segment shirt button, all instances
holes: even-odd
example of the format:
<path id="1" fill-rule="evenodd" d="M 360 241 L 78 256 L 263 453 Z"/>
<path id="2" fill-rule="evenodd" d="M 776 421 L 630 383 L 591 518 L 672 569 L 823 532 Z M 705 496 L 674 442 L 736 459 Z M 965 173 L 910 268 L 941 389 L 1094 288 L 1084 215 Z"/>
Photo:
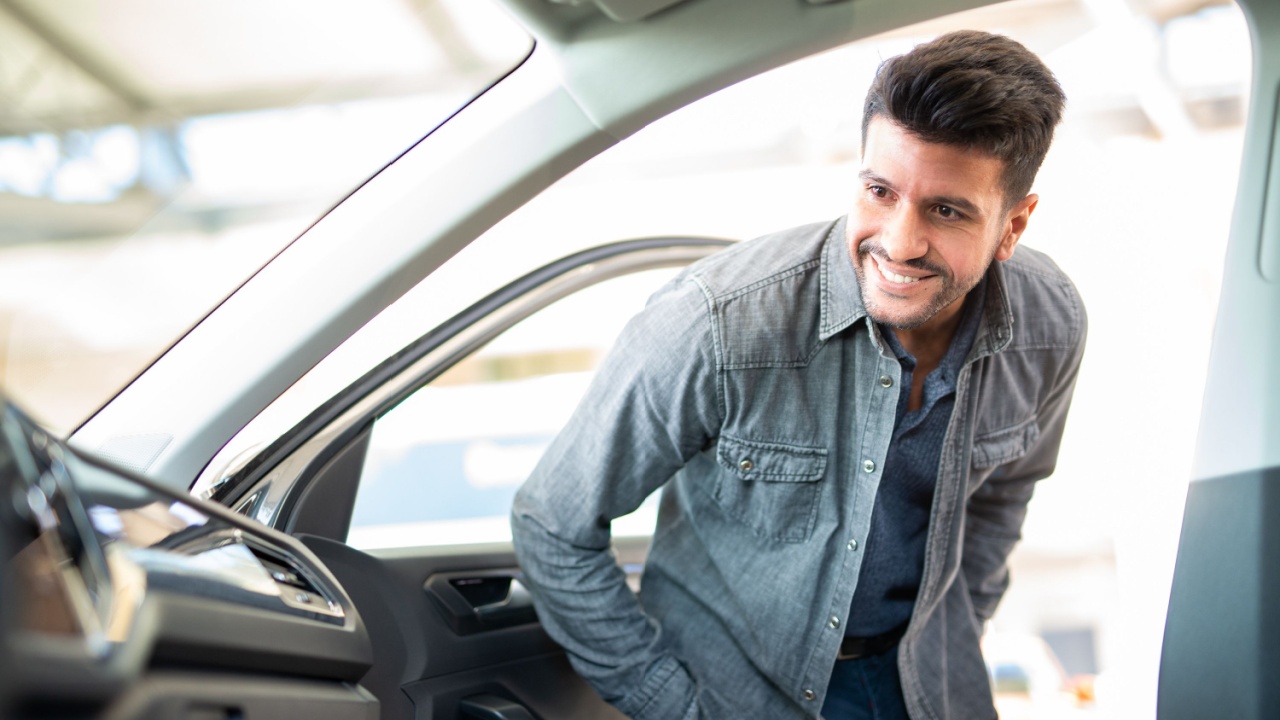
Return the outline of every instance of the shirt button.
<path id="1" fill-rule="evenodd" d="M 876 467 L 875 463 L 871 460 L 864 460 L 863 466 L 863 470 L 867 473 L 871 473 L 875 471 Z"/>
<path id="2" fill-rule="evenodd" d="M 887 388 L 891 387 L 893 384 L 893 379 L 889 376 L 883 375 L 878 379 L 882 387 Z"/>
<path id="3" fill-rule="evenodd" d="M 838 629 L 840 626 L 840 619 L 836 616 L 831 616 L 829 620 L 829 627 L 833 629 Z"/>
<path id="4" fill-rule="evenodd" d="M 803 699 L 807 701 L 812 701 L 816 698 L 816 694 L 813 690 L 809 689 L 805 689 L 802 693 Z"/>
<path id="5" fill-rule="evenodd" d="M 740 461 L 739 466 L 743 472 L 747 472 L 751 471 L 754 467 L 754 463 L 748 458 L 745 458 Z"/>
<path id="6" fill-rule="evenodd" d="M 847 545 L 849 550 L 857 550 L 858 546 L 858 543 L 856 539 L 850 539 Z"/>

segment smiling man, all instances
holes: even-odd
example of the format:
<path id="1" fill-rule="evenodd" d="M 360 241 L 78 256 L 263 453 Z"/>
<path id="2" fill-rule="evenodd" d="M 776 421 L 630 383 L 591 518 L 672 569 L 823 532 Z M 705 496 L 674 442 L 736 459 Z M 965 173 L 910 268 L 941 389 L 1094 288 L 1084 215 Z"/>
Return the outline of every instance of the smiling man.
<path id="1" fill-rule="evenodd" d="M 1075 288 L 1047 257 L 1017 245 L 1039 200 L 1029 190 L 1061 116 L 1064 94 L 1040 60 L 1015 41 L 977 31 L 949 34 L 882 65 L 866 98 L 859 179 L 848 216 L 740 244 L 692 266 L 654 297 L 623 334 L 581 406 L 517 496 L 512 518 L 517 551 L 547 631 L 564 645 L 576 669 L 609 701 L 633 718 L 990 718 L 996 716 L 978 641 L 1008 583 L 1006 560 L 1017 540 L 1034 483 L 1052 473 L 1084 345 L 1085 315 Z M 666 484 L 640 596 L 631 593 L 609 551 L 611 522 Z"/>

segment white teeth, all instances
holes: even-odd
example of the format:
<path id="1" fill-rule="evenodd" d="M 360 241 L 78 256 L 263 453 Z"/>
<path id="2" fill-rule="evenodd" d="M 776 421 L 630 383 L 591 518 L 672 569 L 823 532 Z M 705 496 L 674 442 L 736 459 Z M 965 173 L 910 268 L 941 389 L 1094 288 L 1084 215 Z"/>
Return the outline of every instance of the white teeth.
<path id="1" fill-rule="evenodd" d="M 919 278 L 898 275 L 887 270 L 883 266 L 876 262 L 877 267 L 884 278 L 896 283 L 910 283 L 918 281 Z"/>

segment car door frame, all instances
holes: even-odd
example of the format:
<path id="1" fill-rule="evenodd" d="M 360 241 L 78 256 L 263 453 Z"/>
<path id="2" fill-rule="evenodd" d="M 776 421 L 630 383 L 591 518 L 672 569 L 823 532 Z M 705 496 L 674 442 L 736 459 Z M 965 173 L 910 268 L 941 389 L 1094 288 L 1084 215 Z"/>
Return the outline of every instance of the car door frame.
<path id="1" fill-rule="evenodd" d="M 565 297 L 608 280 L 641 271 L 683 266 L 731 245 L 733 241 L 718 238 L 665 236 L 624 240 L 582 250 L 538 268 L 492 292 L 437 327 L 430 329 L 316 408 L 290 430 L 216 479 L 203 477 L 196 484 L 209 483 L 209 498 L 284 532 L 311 534 L 345 542 L 371 427 L 378 417 L 522 320 Z"/>
<path id="2" fill-rule="evenodd" d="M 621 241 L 587 249 L 541 267 L 498 289 L 374 367 L 236 470 L 212 486 L 212 499 L 302 540 L 341 581 L 363 616 L 374 646 L 374 664 L 361 683 L 380 699 L 382 717 L 489 717 L 490 706 L 508 704 L 541 717 L 574 718 L 621 717 L 585 684 L 541 627 L 520 584 L 521 575 L 510 542 L 361 551 L 345 544 L 370 434 L 378 417 L 522 320 L 576 292 L 620 276 L 659 268 L 682 267 L 733 244 L 718 238 L 658 237 Z M 650 538 L 628 537 L 615 541 L 619 562 L 637 582 Z M 485 582 L 496 587 L 496 595 L 476 601 L 462 591 Z"/>
<path id="3" fill-rule="evenodd" d="M 1252 85 L 1234 214 L 1228 245 L 1195 452 L 1164 631 L 1158 686 L 1157 715 L 1161 720 L 1225 717 L 1253 720 L 1274 716 L 1280 701 L 1280 652 L 1280 623 L 1275 610 L 1280 602 L 1280 496 L 1280 380 L 1280 196 L 1280 4 L 1267 0 L 1237 0 L 1245 15 L 1253 45 Z"/>

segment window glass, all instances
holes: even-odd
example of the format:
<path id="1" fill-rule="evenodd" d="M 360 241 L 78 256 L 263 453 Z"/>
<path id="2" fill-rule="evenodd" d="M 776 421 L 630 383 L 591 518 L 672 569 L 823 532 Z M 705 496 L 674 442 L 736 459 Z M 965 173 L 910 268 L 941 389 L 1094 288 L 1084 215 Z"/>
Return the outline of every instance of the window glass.
<path id="1" fill-rule="evenodd" d="M 644 300 L 679 269 L 660 269 L 614 278 L 576 293 L 530 316 L 405 400 L 375 422 L 357 496 L 347 543 L 359 548 L 458 544 L 510 540 L 508 516 L 514 494 L 558 431 L 566 423 L 593 376 L 595 368 L 629 318 L 643 307 Z M 649 535 L 657 516 L 654 497 L 637 512 L 614 522 L 614 535 Z"/>
<path id="2" fill-rule="evenodd" d="M 531 41 L 501 10 L 484 0 L 371 0 L 357 4 L 325 0 L 231 0 L 215 3 L 170 3 L 153 0 L 69 0 L 51 3 L 7 3 L 0 10 L 0 298 L 0 386 L 46 426 L 62 434 L 76 427 L 209 310 L 340 199 L 527 55 Z"/>

